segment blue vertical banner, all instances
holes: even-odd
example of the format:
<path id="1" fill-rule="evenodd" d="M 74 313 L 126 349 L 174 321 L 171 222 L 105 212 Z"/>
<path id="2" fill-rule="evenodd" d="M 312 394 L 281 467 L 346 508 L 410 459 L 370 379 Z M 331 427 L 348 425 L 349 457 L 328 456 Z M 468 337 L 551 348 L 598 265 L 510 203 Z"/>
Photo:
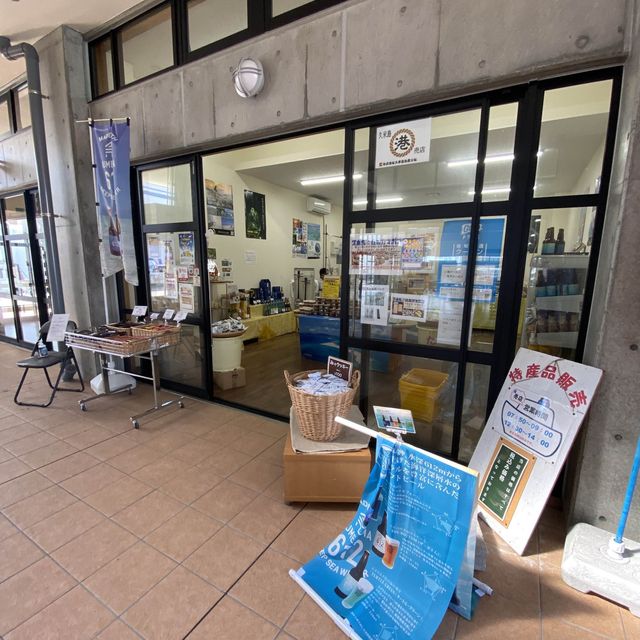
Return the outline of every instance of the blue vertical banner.
<path id="1" fill-rule="evenodd" d="M 406 444 L 378 437 L 376 460 L 356 514 L 350 525 L 293 576 L 321 605 L 350 638 L 396 640 L 432 637 L 439 626 L 452 598 L 467 545 L 475 499 L 477 478 L 476 472 Z"/>
<path id="2" fill-rule="evenodd" d="M 110 123 L 94 123 L 90 126 L 96 175 L 96 193 L 98 208 L 101 263 L 103 277 L 111 276 L 124 268 L 125 280 L 134 286 L 138 286 L 138 278 L 133 231 L 130 189 L 130 131 L 128 123 Z"/>

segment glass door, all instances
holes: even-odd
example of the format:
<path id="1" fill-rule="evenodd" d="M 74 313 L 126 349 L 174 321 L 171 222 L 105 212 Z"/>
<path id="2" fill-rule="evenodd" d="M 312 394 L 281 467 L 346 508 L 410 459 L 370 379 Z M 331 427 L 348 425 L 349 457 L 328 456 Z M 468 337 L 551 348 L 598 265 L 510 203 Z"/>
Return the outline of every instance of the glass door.
<path id="1" fill-rule="evenodd" d="M 49 306 L 48 286 L 46 276 L 46 250 L 41 220 L 36 217 L 38 206 L 36 192 L 26 192 L 22 194 L 3 198 L 2 206 L 3 254 L 0 258 L 0 289 L 1 321 L 4 335 L 24 343 L 33 344 L 37 341 L 40 325 L 48 318 Z"/>

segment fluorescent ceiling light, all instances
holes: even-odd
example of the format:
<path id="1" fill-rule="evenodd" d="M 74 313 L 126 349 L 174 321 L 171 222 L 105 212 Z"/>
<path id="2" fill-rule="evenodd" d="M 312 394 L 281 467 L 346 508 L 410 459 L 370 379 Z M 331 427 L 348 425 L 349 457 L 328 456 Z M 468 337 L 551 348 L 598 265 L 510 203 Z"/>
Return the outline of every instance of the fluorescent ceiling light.
<path id="1" fill-rule="evenodd" d="M 504 162 L 510 162 L 514 160 L 514 154 L 498 154 L 500 155 L 487 156 L 485 159 L 485 164 Z M 447 166 L 451 168 L 476 165 L 478 160 L 474 158 L 472 159 L 460 160 L 447 162 Z"/>
<path id="2" fill-rule="evenodd" d="M 386 204 L 395 203 L 403 201 L 403 196 L 388 196 L 386 197 L 381 197 L 376 199 L 376 204 Z M 367 199 L 359 199 L 353 201 L 353 206 L 366 206 L 367 202 Z"/>
<path id="3" fill-rule="evenodd" d="M 482 195 L 490 195 L 495 194 L 510 193 L 510 187 L 497 187 L 495 188 L 487 188 L 482 190 Z M 475 195 L 475 191 L 468 191 L 468 195 Z"/>
<path id="4" fill-rule="evenodd" d="M 344 181 L 345 177 L 343 174 L 338 176 L 334 176 L 318 177 L 299 180 L 302 186 L 310 186 L 314 185 L 336 183 Z M 361 173 L 353 173 L 353 179 L 357 180 L 363 177 Z"/>

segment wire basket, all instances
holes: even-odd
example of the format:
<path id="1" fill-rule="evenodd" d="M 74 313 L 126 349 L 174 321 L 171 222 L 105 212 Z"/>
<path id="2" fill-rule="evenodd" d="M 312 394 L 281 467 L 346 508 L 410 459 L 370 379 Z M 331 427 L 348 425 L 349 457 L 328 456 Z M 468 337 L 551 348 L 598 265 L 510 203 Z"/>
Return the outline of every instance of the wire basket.
<path id="1" fill-rule="evenodd" d="M 295 386 L 297 382 L 308 377 L 313 370 L 292 375 L 287 371 L 283 371 L 301 434 L 306 438 L 315 441 L 332 441 L 339 437 L 342 430 L 342 425 L 336 423 L 335 418 L 339 416 L 343 417 L 348 414 L 360 384 L 360 372 L 356 370 L 352 375 L 349 389 L 341 393 L 330 395 L 317 395 L 306 392 Z M 321 374 L 326 372 L 320 369 Z"/>
<path id="2" fill-rule="evenodd" d="M 137 336 L 150 338 L 154 340 L 157 347 L 162 347 L 179 344 L 180 340 L 181 326 L 159 325 L 148 325 L 150 324 L 139 327 L 131 327 L 132 336 Z"/>
<path id="3" fill-rule="evenodd" d="M 72 347 L 84 348 L 116 355 L 129 356 L 150 351 L 152 348 L 152 340 L 149 338 L 128 336 L 124 335 L 107 337 L 100 337 L 87 334 L 68 332 L 64 335 L 66 344 Z"/>

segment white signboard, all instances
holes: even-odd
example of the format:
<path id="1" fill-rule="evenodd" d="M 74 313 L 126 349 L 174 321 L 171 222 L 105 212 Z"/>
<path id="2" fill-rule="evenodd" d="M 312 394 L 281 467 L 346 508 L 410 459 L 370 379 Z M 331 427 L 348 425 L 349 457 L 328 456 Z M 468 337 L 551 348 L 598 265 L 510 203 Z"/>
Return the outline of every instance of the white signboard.
<path id="1" fill-rule="evenodd" d="M 147 312 L 147 306 L 138 305 L 134 306 L 131 316 L 136 317 L 145 316 Z"/>
<path id="2" fill-rule="evenodd" d="M 536 525 L 591 402 L 602 375 L 602 370 L 526 349 L 520 349 L 514 361 L 473 455 L 469 466 L 479 472 L 481 480 L 479 491 L 478 509 L 481 516 L 517 553 L 522 554 Z"/>
<path id="3" fill-rule="evenodd" d="M 175 315 L 173 319 L 177 322 L 179 323 L 183 321 L 187 318 L 188 314 L 188 311 L 184 310 L 179 310 Z"/>
<path id="4" fill-rule="evenodd" d="M 360 320 L 362 324 L 380 325 L 387 326 L 389 311 L 389 285 L 363 284 L 361 294 L 361 315 Z"/>
<path id="5" fill-rule="evenodd" d="M 440 311 L 438 321 L 437 337 L 436 339 L 438 344 L 443 344 L 459 346 L 462 327 L 462 321 L 464 302 L 445 299 L 441 299 Z"/>
<path id="6" fill-rule="evenodd" d="M 429 161 L 431 133 L 431 118 L 417 120 L 378 127 L 376 133 L 376 146 L 375 169 L 406 164 L 415 164 Z"/>
<path id="7" fill-rule="evenodd" d="M 51 318 L 48 332 L 46 338 L 46 342 L 64 342 L 67 325 L 69 321 L 69 314 L 53 314 L 52 318 Z"/>
<path id="8" fill-rule="evenodd" d="M 391 296 L 391 309 L 390 318 L 399 320 L 421 322 L 426 321 L 428 308 L 428 296 L 424 295 L 418 295 L 394 293 Z"/>
<path id="9" fill-rule="evenodd" d="M 171 309 L 166 309 L 163 315 L 163 318 L 166 320 L 171 320 L 173 317 L 175 313 L 175 310 Z"/>

